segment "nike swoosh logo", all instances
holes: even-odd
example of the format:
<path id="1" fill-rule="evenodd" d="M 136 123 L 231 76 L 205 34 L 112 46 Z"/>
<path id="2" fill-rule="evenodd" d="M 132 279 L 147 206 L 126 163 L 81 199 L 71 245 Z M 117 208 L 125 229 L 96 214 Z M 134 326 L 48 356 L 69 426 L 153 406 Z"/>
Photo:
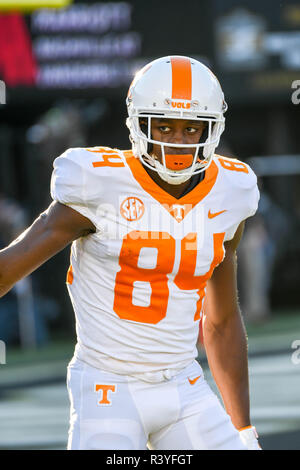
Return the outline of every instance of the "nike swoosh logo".
<path id="1" fill-rule="evenodd" d="M 189 383 L 192 385 L 194 385 L 201 376 L 199 376 L 194 379 L 192 379 L 188 378 Z"/>
<path id="2" fill-rule="evenodd" d="M 225 212 L 227 211 L 225 210 L 223 210 L 215 213 L 211 213 L 210 209 L 208 213 L 208 218 L 212 219 L 213 218 Z"/>

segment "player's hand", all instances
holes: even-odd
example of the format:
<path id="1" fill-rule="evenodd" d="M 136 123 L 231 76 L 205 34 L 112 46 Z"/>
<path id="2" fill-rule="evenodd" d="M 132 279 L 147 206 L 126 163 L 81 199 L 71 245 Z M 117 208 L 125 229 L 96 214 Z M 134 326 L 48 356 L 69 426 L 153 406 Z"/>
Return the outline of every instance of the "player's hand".
<path id="1" fill-rule="evenodd" d="M 249 427 L 239 430 L 239 434 L 241 439 L 243 443 L 247 448 L 249 450 L 262 450 L 260 445 L 258 441 L 258 435 L 254 426 L 249 426 Z"/>

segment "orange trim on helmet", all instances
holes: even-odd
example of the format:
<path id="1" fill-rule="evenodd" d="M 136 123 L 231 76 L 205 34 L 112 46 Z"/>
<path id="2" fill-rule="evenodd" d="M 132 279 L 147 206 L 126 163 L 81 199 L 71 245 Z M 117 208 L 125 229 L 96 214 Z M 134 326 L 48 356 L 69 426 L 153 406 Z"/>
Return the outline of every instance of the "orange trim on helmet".
<path id="1" fill-rule="evenodd" d="M 167 154 L 165 155 L 166 167 L 171 170 L 176 170 L 178 171 L 191 167 L 194 158 L 192 154 Z"/>
<path id="2" fill-rule="evenodd" d="M 171 57 L 172 75 L 172 99 L 176 99 L 191 100 L 192 96 L 192 75 L 191 62 L 188 58 L 182 57 Z"/>

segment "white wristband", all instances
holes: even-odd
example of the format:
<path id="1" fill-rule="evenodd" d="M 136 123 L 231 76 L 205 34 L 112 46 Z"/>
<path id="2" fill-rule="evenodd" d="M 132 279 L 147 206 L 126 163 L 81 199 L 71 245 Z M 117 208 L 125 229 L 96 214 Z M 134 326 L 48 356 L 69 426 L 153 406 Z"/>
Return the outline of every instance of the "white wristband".
<path id="1" fill-rule="evenodd" d="M 253 426 L 249 426 L 239 430 L 239 434 L 241 439 L 243 443 L 247 448 L 249 450 L 262 450 L 258 442 L 258 435 L 255 427 Z"/>

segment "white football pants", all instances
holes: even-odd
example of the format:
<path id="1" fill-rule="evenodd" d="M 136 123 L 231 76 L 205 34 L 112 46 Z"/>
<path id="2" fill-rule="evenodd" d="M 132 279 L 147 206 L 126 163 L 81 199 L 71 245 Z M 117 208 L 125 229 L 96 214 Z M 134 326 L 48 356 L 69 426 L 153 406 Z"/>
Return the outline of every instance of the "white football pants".
<path id="1" fill-rule="evenodd" d="M 68 368 L 68 389 L 71 405 L 68 449 L 97 450 L 176 450 L 246 450 L 240 439 L 238 431 L 234 427 L 229 416 L 225 411 L 216 395 L 212 391 L 204 378 L 202 369 L 196 360 L 172 378 L 158 383 L 150 383 L 132 377 L 105 372 L 92 367 L 76 359 L 71 362 Z"/>

